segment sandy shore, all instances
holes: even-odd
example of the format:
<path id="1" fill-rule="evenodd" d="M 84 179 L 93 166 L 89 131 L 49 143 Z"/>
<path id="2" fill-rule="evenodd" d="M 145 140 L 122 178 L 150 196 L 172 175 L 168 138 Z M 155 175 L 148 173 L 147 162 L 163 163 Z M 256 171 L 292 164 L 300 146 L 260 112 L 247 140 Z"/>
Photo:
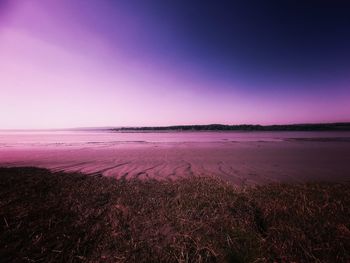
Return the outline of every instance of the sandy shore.
<path id="1" fill-rule="evenodd" d="M 111 145 L 95 143 L 67 147 L 58 145 L 22 147 L 0 147 L 0 166 L 36 166 L 50 169 L 54 171 L 81 172 L 91 174 L 97 173 L 118 178 L 145 178 L 170 179 L 195 175 L 200 176 L 216 176 L 239 185 L 277 182 L 302 181 L 337 181 L 350 180 L 350 142 L 346 140 L 328 139 L 315 139 L 309 140 L 300 138 L 280 141 L 208 142 L 189 142 L 153 143 L 145 142 L 119 143 Z"/>

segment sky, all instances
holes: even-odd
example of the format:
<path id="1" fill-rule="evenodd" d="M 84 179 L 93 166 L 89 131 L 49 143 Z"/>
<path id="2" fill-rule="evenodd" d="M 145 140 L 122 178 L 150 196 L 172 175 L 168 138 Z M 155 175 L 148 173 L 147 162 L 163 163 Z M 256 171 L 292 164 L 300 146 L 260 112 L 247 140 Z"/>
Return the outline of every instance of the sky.
<path id="1" fill-rule="evenodd" d="M 160 126 L 184 124 L 279 124 L 333 122 L 350 121 L 350 2 L 343 0 L 293 1 L 289 0 L 281 1 L 146 0 L 0 0 L 0 129 L 64 128 L 106 126 Z"/>

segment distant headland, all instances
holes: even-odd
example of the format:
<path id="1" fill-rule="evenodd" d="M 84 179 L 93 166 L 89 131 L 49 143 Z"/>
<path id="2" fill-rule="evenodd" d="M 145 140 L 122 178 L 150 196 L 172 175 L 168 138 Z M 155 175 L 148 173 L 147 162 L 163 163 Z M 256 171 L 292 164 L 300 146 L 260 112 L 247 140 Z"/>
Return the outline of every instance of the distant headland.
<path id="1" fill-rule="evenodd" d="M 237 125 L 212 124 L 206 125 L 186 125 L 164 126 L 156 126 L 134 127 L 126 127 L 112 128 L 113 131 L 350 131 L 350 122 L 344 122 L 342 123 L 330 123 L 308 124 L 301 124 L 279 125 L 251 125 L 247 124 Z"/>

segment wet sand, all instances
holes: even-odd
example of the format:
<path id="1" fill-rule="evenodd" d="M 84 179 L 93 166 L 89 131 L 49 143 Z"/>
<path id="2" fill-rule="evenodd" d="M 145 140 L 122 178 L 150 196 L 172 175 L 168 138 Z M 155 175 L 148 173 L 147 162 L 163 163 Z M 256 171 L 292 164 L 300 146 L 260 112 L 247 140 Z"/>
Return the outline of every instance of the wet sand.
<path id="1" fill-rule="evenodd" d="M 331 136 L 327 134 L 318 134 L 303 136 L 299 133 L 292 133 L 274 133 L 274 135 L 252 136 L 246 133 L 242 138 L 236 135 L 201 133 L 190 133 L 184 136 L 191 136 L 181 141 L 170 134 L 145 134 L 146 141 L 136 140 L 133 136 L 133 141 L 113 137 L 119 135 L 108 134 L 108 140 L 104 139 L 94 141 L 90 139 L 77 143 L 72 137 L 68 144 L 67 140 L 47 140 L 43 137 L 38 136 L 32 141 L 23 141 L 3 136 L 0 148 L 0 166 L 33 166 L 47 168 L 53 171 L 79 172 L 91 174 L 100 173 L 106 176 L 111 176 L 119 178 L 140 178 L 173 179 L 180 177 L 197 176 L 217 176 L 238 185 L 262 184 L 276 182 L 329 181 L 345 181 L 350 179 L 350 137 L 348 133 L 344 133 L 340 136 Z M 141 133 L 137 138 L 143 138 Z M 283 136 L 274 136 L 277 134 L 283 134 Z M 6 144 L 6 140 L 12 142 Z"/>

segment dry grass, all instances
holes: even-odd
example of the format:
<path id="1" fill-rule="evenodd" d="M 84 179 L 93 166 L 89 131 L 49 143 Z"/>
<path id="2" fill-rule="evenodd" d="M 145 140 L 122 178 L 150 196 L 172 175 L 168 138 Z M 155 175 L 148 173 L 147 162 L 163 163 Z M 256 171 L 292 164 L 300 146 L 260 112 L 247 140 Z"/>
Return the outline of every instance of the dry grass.
<path id="1" fill-rule="evenodd" d="M 245 189 L 236 189 L 231 185 L 213 178 L 190 178 L 173 181 L 137 180 L 115 180 L 110 178 L 77 174 L 51 173 L 47 170 L 34 168 L 0 168 L 0 262 L 274 262 L 350 262 L 350 198 L 349 183 L 316 183 L 292 185 L 271 185 Z"/>

